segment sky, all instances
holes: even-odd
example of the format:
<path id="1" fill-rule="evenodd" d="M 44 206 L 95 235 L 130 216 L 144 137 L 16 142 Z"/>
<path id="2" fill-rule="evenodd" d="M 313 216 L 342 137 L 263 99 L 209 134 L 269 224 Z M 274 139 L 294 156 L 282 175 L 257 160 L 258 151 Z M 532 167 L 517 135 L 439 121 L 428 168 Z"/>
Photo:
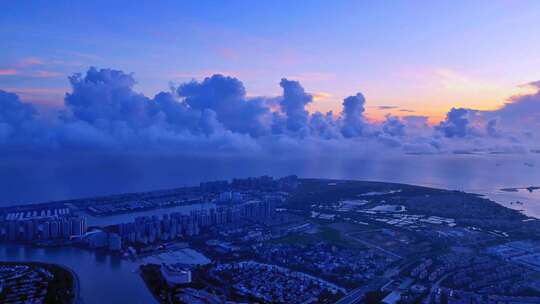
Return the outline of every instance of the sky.
<path id="1" fill-rule="evenodd" d="M 367 116 L 380 120 L 387 112 L 402 116 L 405 112 L 389 106 L 429 116 L 431 122 L 439 122 L 451 107 L 460 106 L 484 110 L 500 107 L 509 97 L 528 90 L 521 85 L 540 79 L 540 27 L 534 26 L 540 16 L 540 3 L 536 1 L 297 1 L 162 1 L 86 1 L 73 6 L 72 1 L 11 1 L 3 3 L 0 12 L 0 88 L 17 93 L 25 100 L 38 104 L 62 106 L 64 93 L 70 88 L 67 77 L 74 73 L 86 71 L 90 66 L 119 69 L 135 75 L 137 79 L 136 91 L 152 95 L 173 84 L 206 77 L 216 73 L 237 77 L 243 81 L 249 96 L 274 96 L 280 93 L 279 80 L 284 77 L 300 81 L 315 98 L 308 110 L 338 111 L 344 97 L 360 91 L 370 100 Z"/>
<path id="2" fill-rule="evenodd" d="M 540 153 L 540 29 L 540 1 L 162 1 L 158 3 L 137 1 L 90 1 L 78 3 L 59 1 L 14 1 L 0 3 L 0 186 L 0 205 L 6 204 L 172 187 L 189 177 L 201 179 L 239 174 L 271 174 L 273 169 L 305 165 L 312 174 L 321 163 L 355 163 L 361 171 L 371 162 L 390 165 L 416 157 L 422 161 L 432 156 L 486 158 L 510 156 L 522 167 L 533 168 Z M 314 176 L 326 176 L 326 168 Z"/>

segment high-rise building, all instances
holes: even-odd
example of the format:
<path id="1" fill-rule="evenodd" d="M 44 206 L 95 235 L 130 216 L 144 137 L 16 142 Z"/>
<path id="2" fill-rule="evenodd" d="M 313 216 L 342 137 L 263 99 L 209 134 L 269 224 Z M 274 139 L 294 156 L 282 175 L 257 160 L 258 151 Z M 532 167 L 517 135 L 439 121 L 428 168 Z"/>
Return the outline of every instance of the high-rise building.
<path id="1" fill-rule="evenodd" d="M 50 237 L 53 239 L 59 238 L 60 236 L 60 223 L 56 220 L 54 220 L 50 222 Z"/>
<path id="2" fill-rule="evenodd" d="M 47 220 L 46 222 L 43 222 L 41 226 L 41 239 L 46 240 L 48 240 L 50 236 L 50 224 Z"/>
<path id="3" fill-rule="evenodd" d="M 109 234 L 109 250 L 114 251 L 120 251 L 122 247 L 122 242 L 121 238 L 118 234 L 114 233 L 110 233 L 112 234 Z"/>

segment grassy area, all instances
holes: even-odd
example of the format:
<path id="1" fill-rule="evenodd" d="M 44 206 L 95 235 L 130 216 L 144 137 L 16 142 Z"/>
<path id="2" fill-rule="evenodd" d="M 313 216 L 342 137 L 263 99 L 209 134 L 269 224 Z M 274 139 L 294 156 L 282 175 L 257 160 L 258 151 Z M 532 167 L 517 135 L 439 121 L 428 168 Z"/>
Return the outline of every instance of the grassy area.
<path id="1" fill-rule="evenodd" d="M 329 243 L 338 245 L 344 243 L 343 237 L 342 239 L 341 234 L 338 230 L 326 226 L 324 227 L 320 227 L 319 230 L 321 230 L 317 233 L 315 235 L 321 239 L 326 241 Z"/>
<path id="2" fill-rule="evenodd" d="M 290 234 L 284 237 L 276 239 L 269 241 L 272 243 L 278 243 L 294 245 L 307 245 L 315 243 L 316 243 L 321 240 L 319 239 L 313 235 L 306 234 L 302 233 L 293 233 L 295 234 Z"/>
<path id="3" fill-rule="evenodd" d="M 326 226 L 318 226 L 318 232 L 312 234 L 302 233 L 298 233 L 290 234 L 284 237 L 269 241 L 273 243 L 278 243 L 296 245 L 305 245 L 314 244 L 323 241 L 335 245 L 340 246 L 351 247 L 354 245 L 343 237 L 342 236 L 340 231 L 330 227 Z"/>

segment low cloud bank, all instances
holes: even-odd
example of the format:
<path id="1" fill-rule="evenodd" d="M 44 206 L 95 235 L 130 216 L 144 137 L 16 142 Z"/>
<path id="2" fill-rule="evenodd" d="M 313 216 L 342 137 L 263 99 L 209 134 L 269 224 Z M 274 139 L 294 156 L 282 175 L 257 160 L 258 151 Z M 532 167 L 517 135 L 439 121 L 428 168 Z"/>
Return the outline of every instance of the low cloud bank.
<path id="1" fill-rule="evenodd" d="M 75 151 L 79 150 L 104 152 L 125 151 L 148 151 L 178 154 L 218 154 L 248 155 L 253 153 L 284 157 L 301 155 L 305 153 L 354 156 L 370 154 L 376 150 L 378 155 L 407 153 L 449 153 L 462 150 L 493 152 L 526 152 L 536 148 L 540 123 L 540 87 L 536 81 L 530 84 L 539 90 L 534 94 L 512 97 L 506 105 L 496 111 L 481 111 L 463 108 L 452 108 L 440 125 L 428 126 L 426 117 L 412 115 L 403 117 L 389 116 L 381 123 L 370 122 L 364 117 L 366 100 L 360 92 L 344 99 L 341 113 L 309 113 L 305 108 L 314 99 L 298 81 L 283 79 L 279 83 L 283 93 L 277 97 L 247 97 L 243 83 L 238 79 L 221 75 L 214 75 L 201 81 L 192 81 L 150 97 L 134 91 L 135 80 L 133 75 L 116 70 L 91 68 L 84 74 L 70 76 L 71 91 L 65 94 L 65 106 L 55 121 L 41 119 L 32 104 L 21 101 L 17 95 L 0 90 L 0 145 L 4 150 Z"/>

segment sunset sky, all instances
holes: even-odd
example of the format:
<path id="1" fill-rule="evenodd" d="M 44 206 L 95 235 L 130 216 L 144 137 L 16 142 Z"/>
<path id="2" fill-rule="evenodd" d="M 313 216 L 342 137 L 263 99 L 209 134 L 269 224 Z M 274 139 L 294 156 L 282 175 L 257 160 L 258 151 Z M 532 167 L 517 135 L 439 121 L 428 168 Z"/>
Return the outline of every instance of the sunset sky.
<path id="1" fill-rule="evenodd" d="M 119 69 L 133 74 L 137 82 L 135 90 L 151 96 L 173 85 L 219 73 L 236 77 L 244 83 L 248 96 L 275 96 L 281 93 L 279 82 L 282 77 L 300 81 L 306 90 L 314 96 L 314 102 L 308 105 L 309 110 L 340 112 L 343 98 L 361 91 L 367 99 L 366 114 L 370 119 L 382 119 L 385 113 L 428 115 L 433 122 L 441 120 L 453 105 L 477 109 L 496 109 L 514 95 L 531 93 L 525 84 L 540 79 L 540 26 L 530 26 L 540 21 L 540 1 L 268 1 L 180 1 L 135 3 L 131 1 L 88 1 L 73 7 L 70 1 L 4 1 L 0 6 L 0 89 L 16 93 L 25 101 L 45 105 L 62 106 L 65 92 L 69 91 L 68 75 L 85 72 L 90 66 Z"/>

